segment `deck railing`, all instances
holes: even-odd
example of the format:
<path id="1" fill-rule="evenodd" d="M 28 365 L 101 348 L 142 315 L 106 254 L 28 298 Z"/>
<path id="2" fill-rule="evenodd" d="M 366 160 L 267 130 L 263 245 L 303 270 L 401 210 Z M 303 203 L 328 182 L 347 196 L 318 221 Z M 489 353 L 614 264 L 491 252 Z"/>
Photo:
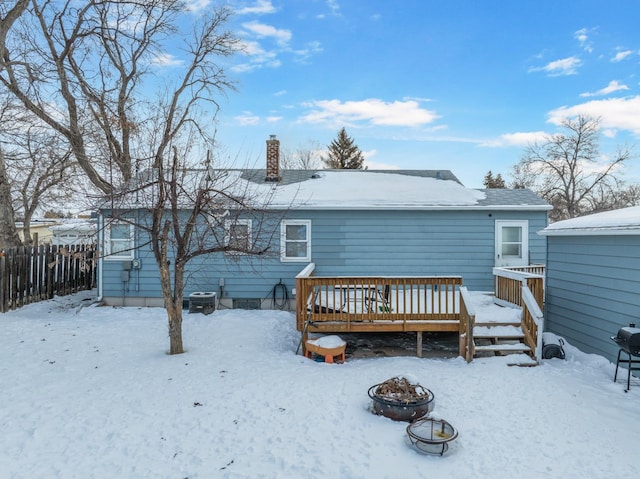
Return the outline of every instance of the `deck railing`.
<path id="1" fill-rule="evenodd" d="M 373 331 L 459 331 L 460 301 L 459 288 L 462 284 L 462 278 L 458 276 L 408 277 L 382 276 L 360 277 L 345 276 L 333 277 L 323 277 L 313 276 L 315 266 L 311 264 L 296 277 L 296 306 L 298 330 L 342 332 Z"/>
<path id="2" fill-rule="evenodd" d="M 535 354 L 535 358 L 541 359 L 542 355 L 542 334 L 544 317 L 542 311 L 537 302 L 533 294 L 527 286 L 523 286 L 522 289 L 522 328 L 524 335 L 524 342 Z"/>
<path id="3" fill-rule="evenodd" d="M 526 285 L 531 291 L 540 309 L 543 309 L 544 297 L 544 279 L 545 265 L 532 265 L 523 267 L 493 268 L 493 273 L 495 280 L 495 298 L 499 301 L 522 306 L 522 285 Z"/>
<path id="4" fill-rule="evenodd" d="M 543 322 L 545 267 L 544 265 L 532 265 L 522 267 L 494 268 L 493 272 L 495 279 L 495 302 L 520 306 L 522 309 L 521 327 L 524 335 L 524 341 L 534 353 L 536 358 L 541 358 Z"/>
<path id="5" fill-rule="evenodd" d="M 475 313 L 470 295 L 466 287 L 460 287 L 460 295 L 461 299 L 460 303 L 459 346 L 460 355 L 465 358 L 466 362 L 471 362 L 474 354 L 473 345 L 473 330 L 475 323 Z"/>

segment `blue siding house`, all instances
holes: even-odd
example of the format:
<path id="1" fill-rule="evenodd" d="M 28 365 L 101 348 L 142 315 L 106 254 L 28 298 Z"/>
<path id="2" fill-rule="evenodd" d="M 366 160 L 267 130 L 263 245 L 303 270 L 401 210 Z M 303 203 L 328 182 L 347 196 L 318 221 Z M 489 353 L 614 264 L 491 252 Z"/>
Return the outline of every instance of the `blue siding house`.
<path id="1" fill-rule="evenodd" d="M 546 283 L 546 309 L 545 313 L 546 329 L 565 338 L 573 345 L 586 352 L 602 355 L 615 363 L 619 347 L 609 338 L 617 333 L 619 329 L 632 323 L 640 324 L 640 207 L 632 207 L 562 221 L 552 224 L 539 233 L 547 238 Z"/>
<path id="2" fill-rule="evenodd" d="M 544 262 L 546 255 L 546 240 L 535 233 L 547 226 L 547 216 L 550 206 L 528 189 L 471 189 L 464 187 L 449 170 L 281 170 L 279 163 L 279 141 L 273 137 L 267 141 L 266 169 L 233 170 L 228 173 L 249 189 L 270 191 L 270 209 L 279 217 L 269 254 L 258 257 L 219 253 L 194 260 L 186 277 L 186 296 L 195 292 L 215 292 L 222 307 L 262 308 L 282 307 L 282 300 L 293 299 L 296 275 L 313 261 L 316 276 L 388 276 L 459 275 L 470 290 L 493 291 L 493 266 L 518 266 Z M 105 209 L 101 212 L 100 243 L 105 253 L 99 263 L 99 293 L 106 304 L 120 305 L 162 306 L 162 301 L 156 265 L 143 233 L 126 224 L 104 227 L 111 212 Z M 250 236 L 257 228 L 250 218 L 234 224 Z"/>

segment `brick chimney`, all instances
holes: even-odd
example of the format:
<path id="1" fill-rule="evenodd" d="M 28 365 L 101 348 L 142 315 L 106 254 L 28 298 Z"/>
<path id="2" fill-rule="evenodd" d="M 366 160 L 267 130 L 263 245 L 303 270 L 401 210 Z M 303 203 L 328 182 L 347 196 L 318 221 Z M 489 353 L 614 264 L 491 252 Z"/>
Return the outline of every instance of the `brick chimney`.
<path id="1" fill-rule="evenodd" d="M 281 180 L 279 169 L 280 165 L 279 150 L 280 142 L 276 139 L 276 135 L 270 135 L 270 138 L 266 142 L 266 175 L 265 182 L 277 182 Z"/>

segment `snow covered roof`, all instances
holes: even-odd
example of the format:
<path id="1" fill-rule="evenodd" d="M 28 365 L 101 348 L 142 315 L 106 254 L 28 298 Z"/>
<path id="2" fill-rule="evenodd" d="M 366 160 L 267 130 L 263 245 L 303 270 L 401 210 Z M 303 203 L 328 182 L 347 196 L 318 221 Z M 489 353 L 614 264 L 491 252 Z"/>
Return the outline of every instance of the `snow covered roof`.
<path id="1" fill-rule="evenodd" d="M 50 230 L 55 234 L 67 234 L 71 233 L 86 234 L 96 234 L 96 224 L 91 222 L 83 221 L 81 222 L 67 222 L 49 227 Z"/>
<path id="2" fill-rule="evenodd" d="M 279 182 L 265 181 L 266 169 L 245 169 L 211 170 L 197 170 L 193 169 L 184 176 L 183 187 L 195 189 L 203 181 L 209 181 L 213 190 L 224 191 L 225 195 L 247 198 L 270 209 L 339 210 L 389 209 L 394 210 L 419 209 L 425 210 L 442 209 L 451 210 L 458 209 L 547 211 L 552 207 L 528 189 L 472 189 L 464 187 L 450 170 L 281 170 Z M 146 187 L 142 186 L 119 206 L 126 205 L 131 208 L 144 206 Z M 142 172 L 142 183 L 153 184 L 153 172 Z M 188 208 L 191 195 L 182 195 L 183 207 Z"/>
<path id="3" fill-rule="evenodd" d="M 265 183 L 265 170 L 242 170 L 241 177 L 250 182 L 257 188 L 270 188 L 272 195 L 271 207 L 288 207 L 292 204 L 295 209 L 482 209 L 506 209 L 549 210 L 550 206 L 529 190 L 516 190 L 502 189 L 482 190 L 465 188 L 450 170 L 286 170 L 281 172 L 281 181 L 277 183 Z"/>
<path id="4" fill-rule="evenodd" d="M 635 206 L 626 208 L 598 213 L 557 222 L 548 226 L 543 230 L 538 233 L 546 236 L 589 235 L 640 235 L 640 206 Z"/>

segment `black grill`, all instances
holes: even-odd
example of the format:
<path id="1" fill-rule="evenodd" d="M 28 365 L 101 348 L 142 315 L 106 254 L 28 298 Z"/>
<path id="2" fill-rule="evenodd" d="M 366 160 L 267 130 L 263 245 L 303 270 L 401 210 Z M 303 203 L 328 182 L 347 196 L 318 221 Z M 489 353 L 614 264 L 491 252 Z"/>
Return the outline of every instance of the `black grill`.
<path id="1" fill-rule="evenodd" d="M 636 328 L 635 324 L 631 324 L 627 327 L 623 327 L 619 329 L 616 336 L 612 336 L 611 338 L 620 348 L 618 353 L 614 378 L 614 383 L 617 379 L 618 368 L 621 362 L 626 363 L 628 368 L 627 387 L 625 392 L 629 391 L 630 385 L 631 371 L 640 371 L 640 360 L 632 358 L 636 357 L 640 357 L 640 328 Z M 621 359 L 621 353 L 627 353 L 627 359 Z"/>

